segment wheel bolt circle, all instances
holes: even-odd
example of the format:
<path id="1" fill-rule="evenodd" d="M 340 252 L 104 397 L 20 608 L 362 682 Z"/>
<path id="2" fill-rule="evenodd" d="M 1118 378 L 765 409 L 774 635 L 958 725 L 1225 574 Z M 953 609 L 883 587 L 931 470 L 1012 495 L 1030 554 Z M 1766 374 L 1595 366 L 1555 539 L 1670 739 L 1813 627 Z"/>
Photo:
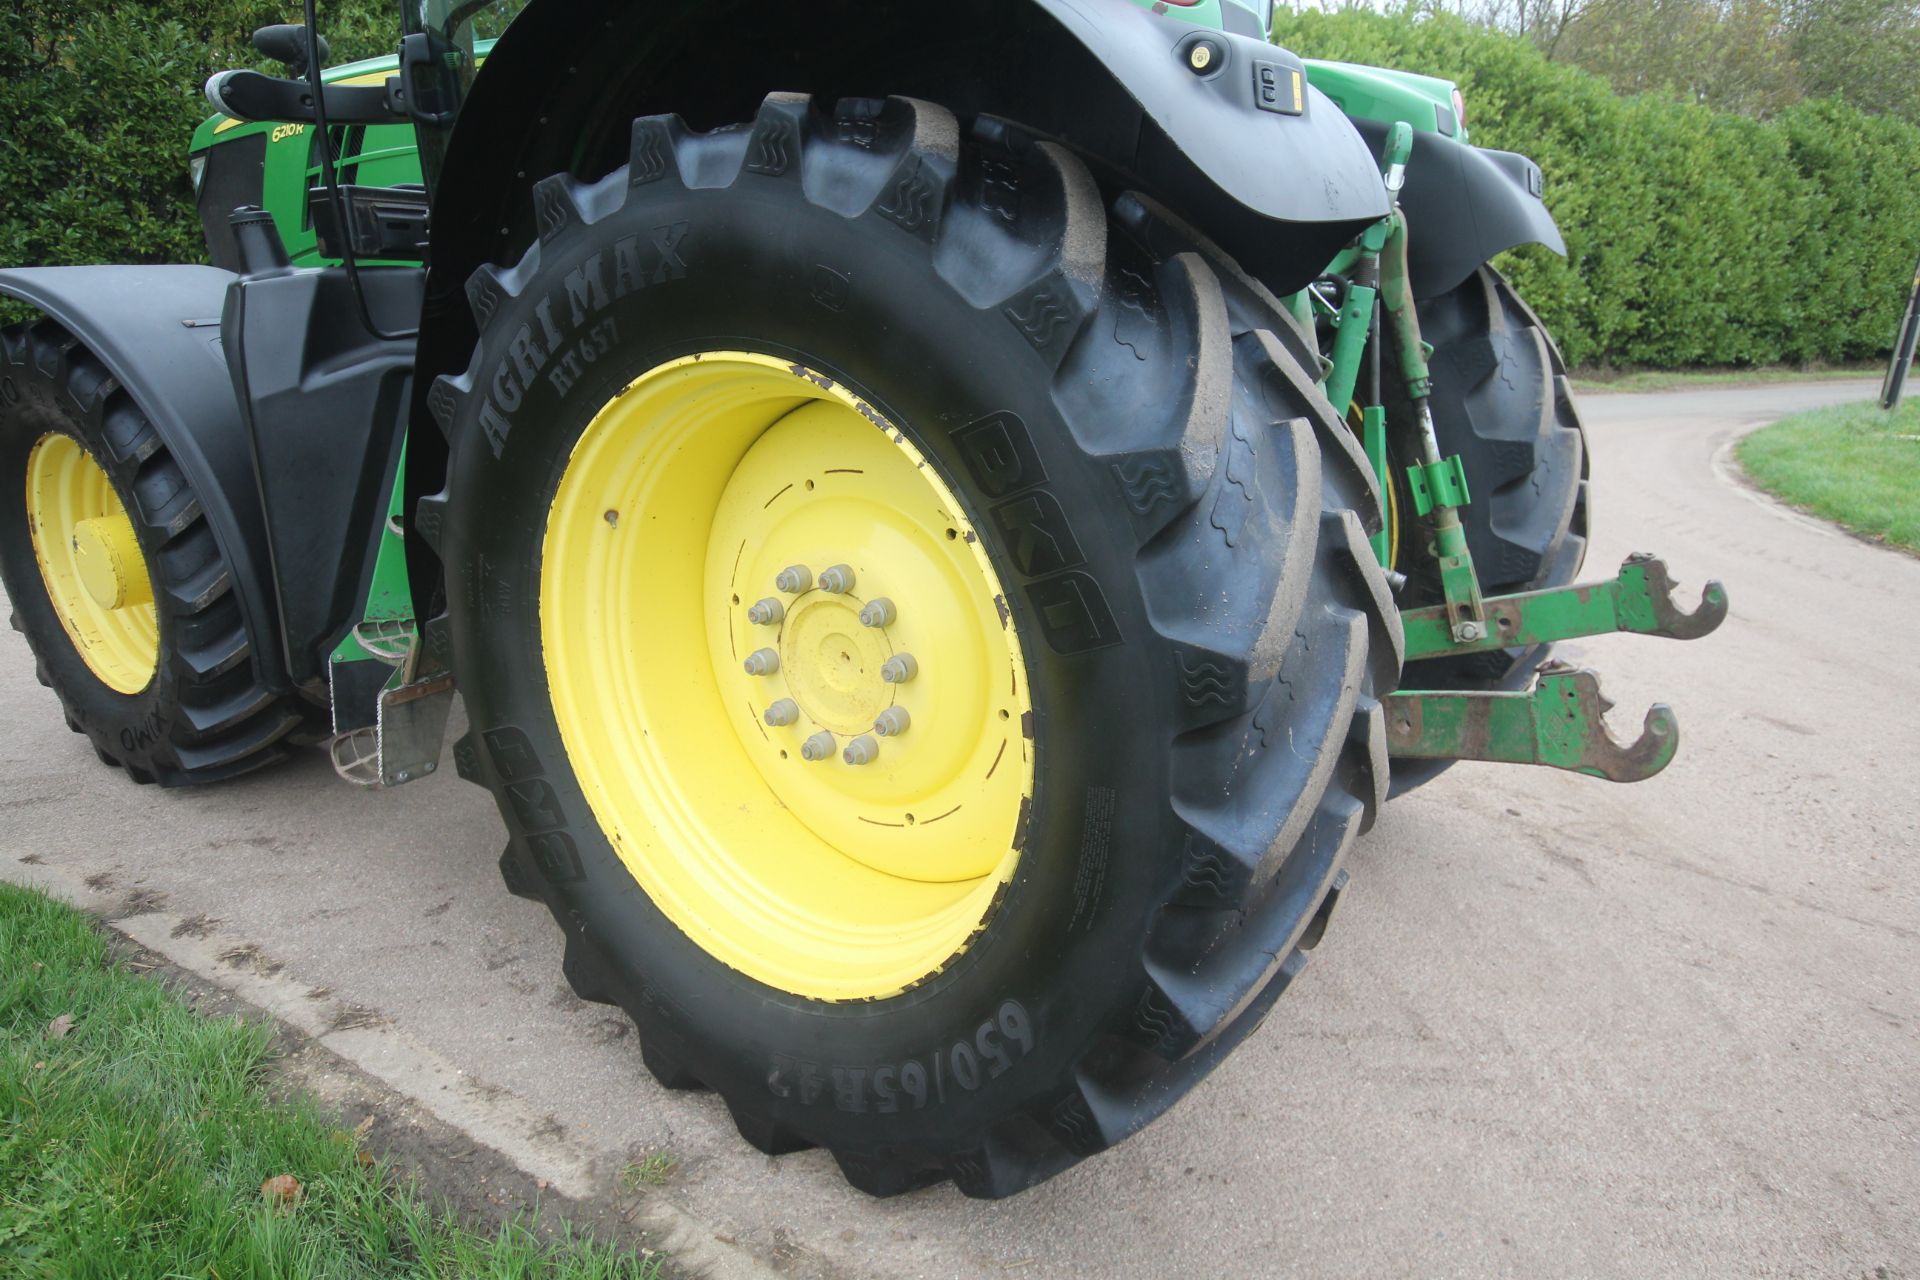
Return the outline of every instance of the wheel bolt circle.
<path id="1" fill-rule="evenodd" d="M 799 716 L 799 707 L 793 699 L 783 698 L 770 705 L 764 713 L 765 723 L 773 727 L 785 727 L 796 723 Z"/>
<path id="2" fill-rule="evenodd" d="M 879 743 L 871 735 L 862 735 L 849 742 L 843 753 L 843 759 L 848 765 L 860 766 L 872 763 L 879 756 Z"/>
<path id="3" fill-rule="evenodd" d="M 748 620 L 755 625 L 778 625 L 785 617 L 785 605 L 776 598 L 768 597 L 758 601 L 748 609 Z"/>
<path id="4" fill-rule="evenodd" d="M 811 736 L 802 744 L 801 753 L 803 759 L 812 762 L 826 759 L 835 753 L 836 742 L 832 734 L 824 730 Z"/>
<path id="5" fill-rule="evenodd" d="M 843 594 L 852 590 L 855 584 L 855 573 L 849 565 L 837 564 L 821 572 L 819 579 L 819 585 L 822 590 L 834 594 Z"/>
<path id="6" fill-rule="evenodd" d="M 917 661 L 910 653 L 901 653 L 893 656 L 881 668 L 881 677 L 887 684 L 901 684 L 913 680 L 917 675 L 919 670 Z"/>
<path id="7" fill-rule="evenodd" d="M 881 628 L 892 624 L 897 618 L 897 608 L 889 598 L 877 597 L 868 602 L 859 612 L 859 622 L 870 628 Z"/>
<path id="8" fill-rule="evenodd" d="M 779 653 L 775 650 L 770 648 L 763 648 L 750 654 L 743 665 L 747 674 L 755 676 L 770 676 L 779 670 L 780 662 Z"/>
<path id="9" fill-rule="evenodd" d="M 878 716 L 874 724 L 874 732 L 882 737 L 893 737 L 904 733 L 910 725 L 911 717 L 904 707 L 894 706 L 886 709 Z"/>
<path id="10" fill-rule="evenodd" d="M 813 584 L 813 574 L 807 566 L 797 564 L 785 568 L 776 575 L 775 582 L 776 589 L 787 594 L 799 594 L 808 590 Z"/>

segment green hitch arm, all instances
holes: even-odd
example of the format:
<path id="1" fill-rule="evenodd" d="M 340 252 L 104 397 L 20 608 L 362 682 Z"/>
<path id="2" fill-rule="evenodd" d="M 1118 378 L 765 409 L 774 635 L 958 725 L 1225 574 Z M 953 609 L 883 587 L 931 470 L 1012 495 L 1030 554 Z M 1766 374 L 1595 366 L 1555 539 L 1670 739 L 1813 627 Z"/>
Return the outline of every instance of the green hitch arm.
<path id="1" fill-rule="evenodd" d="M 1603 718 L 1612 705 L 1603 695 L 1594 672 L 1555 662 L 1541 666 L 1535 686 L 1524 692 L 1404 692 L 1388 695 L 1385 708 L 1388 754 L 1396 758 L 1475 760 L 1548 766 L 1620 783 L 1648 780 L 1672 762 L 1679 745 L 1678 722 L 1666 704 L 1656 704 L 1645 716 L 1640 736 L 1632 744 L 1619 744 L 1610 734 Z"/>
<path id="2" fill-rule="evenodd" d="M 1335 257 L 1326 274 L 1350 277 L 1342 307 L 1335 317 L 1336 332 L 1324 382 L 1325 393 L 1338 414 L 1344 418 L 1353 399 L 1367 346 L 1377 339 L 1376 301 L 1380 292 L 1381 252 L 1395 233 L 1397 213 L 1373 223 Z M 1412 143 L 1411 127 L 1403 122 L 1395 124 L 1386 142 L 1383 160 L 1383 177 L 1391 199 L 1397 201 Z M 1383 466 L 1376 471 L 1384 485 L 1387 477 Z"/>
<path id="3" fill-rule="evenodd" d="M 1405 633 L 1407 660 L 1535 645 L 1573 638 L 1622 632 L 1685 640 L 1698 639 L 1715 631 L 1727 617 L 1729 604 L 1726 588 L 1716 579 L 1705 584 L 1700 606 L 1689 614 L 1673 602 L 1674 581 L 1664 561 L 1638 552 L 1624 562 L 1617 579 L 1491 598 L 1484 601 L 1486 633 L 1477 640 L 1463 641 L 1454 638 L 1452 618 L 1446 605 L 1404 611 L 1401 616 Z"/>
<path id="4" fill-rule="evenodd" d="M 1432 516 L 1433 552 L 1440 576 L 1448 634 L 1455 644 L 1480 644 L 1489 634 L 1481 588 L 1458 510 L 1471 500 L 1461 458 L 1442 456 L 1430 408 L 1431 376 L 1428 360 L 1432 350 L 1423 340 L 1411 290 L 1407 250 L 1407 223 L 1398 207 L 1390 216 L 1391 227 L 1380 258 L 1380 297 L 1387 320 L 1393 325 L 1401 367 L 1418 429 L 1421 460 L 1408 471 L 1417 516 Z"/>
<path id="5" fill-rule="evenodd" d="M 1325 389 L 1328 398 L 1338 413 L 1344 418 L 1355 391 L 1373 319 L 1377 291 L 1366 279 L 1366 268 L 1372 265 L 1371 260 L 1364 260 L 1348 289 L 1339 315 Z"/>
<path id="6" fill-rule="evenodd" d="M 1392 482 L 1388 470 L 1386 432 L 1386 412 L 1383 406 L 1371 405 L 1362 410 L 1361 443 L 1372 470 L 1383 488 Z M 1383 567 L 1389 567 L 1390 553 L 1390 535 L 1384 521 L 1380 531 L 1370 536 L 1369 542 L 1377 560 Z"/>

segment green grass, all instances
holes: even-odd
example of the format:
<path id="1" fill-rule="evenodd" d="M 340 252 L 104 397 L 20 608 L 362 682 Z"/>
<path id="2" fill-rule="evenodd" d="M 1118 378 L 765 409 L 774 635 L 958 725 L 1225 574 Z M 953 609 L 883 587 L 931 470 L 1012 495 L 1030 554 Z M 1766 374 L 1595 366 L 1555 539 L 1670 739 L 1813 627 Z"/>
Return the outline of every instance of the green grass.
<path id="1" fill-rule="evenodd" d="M 1908 399 L 1892 416 L 1869 404 L 1844 405 L 1793 416 L 1745 437 L 1737 448 L 1738 460 L 1755 483 L 1778 498 L 1862 535 L 1920 553 L 1920 400 Z"/>
<path id="2" fill-rule="evenodd" d="M 1655 369 L 1618 371 L 1576 370 L 1572 376 L 1575 393 L 1647 392 L 1786 382 L 1877 380 L 1884 374 L 1884 367 L 1862 367 L 1825 367 L 1808 369 L 1775 367 L 1736 369 L 1664 370 Z"/>
<path id="3" fill-rule="evenodd" d="M 484 1236 L 466 1230 L 448 1211 L 433 1209 L 380 1162 L 364 1161 L 354 1139 L 305 1102 L 275 1103 L 265 1092 L 271 1033 L 256 1023 L 202 1017 L 165 989 L 111 963 L 104 941 L 85 917 L 39 893 L 0 883 L 0 1275 L 11 1277 L 225 1277 L 427 1277 L 651 1280 L 660 1264 L 565 1234 L 557 1241 L 543 1239 L 523 1220 Z M 296 1177 L 302 1189 L 292 1208 L 277 1208 L 263 1200 L 262 1183 L 281 1174 Z M 71 1014 L 71 1031 L 56 1039 L 48 1029 Z"/>
<path id="4" fill-rule="evenodd" d="M 648 1154 L 640 1160 L 626 1164 L 621 1170 L 620 1177 L 621 1184 L 625 1190 L 632 1192 L 651 1187 L 666 1186 L 679 1163 L 678 1158 L 669 1152 L 656 1151 Z"/>

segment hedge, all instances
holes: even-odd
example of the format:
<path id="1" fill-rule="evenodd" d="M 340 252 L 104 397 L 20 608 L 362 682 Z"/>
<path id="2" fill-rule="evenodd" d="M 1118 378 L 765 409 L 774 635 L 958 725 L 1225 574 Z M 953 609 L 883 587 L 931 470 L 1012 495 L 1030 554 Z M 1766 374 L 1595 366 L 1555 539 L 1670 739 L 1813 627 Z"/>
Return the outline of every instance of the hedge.
<path id="1" fill-rule="evenodd" d="M 1275 38 L 1302 54 L 1400 67 L 1459 80 L 1475 143 L 1528 153 L 1547 174 L 1547 200 L 1567 236 L 1569 259 L 1522 249 L 1503 262 L 1575 363 L 1655 366 L 1846 361 L 1881 355 L 1890 347 L 1920 232 L 1920 128 L 1827 101 L 1804 103 L 1764 122 L 1651 96 L 1619 98 L 1598 78 L 1546 59 L 1532 45 L 1447 16 L 1282 10 Z M 11 0 L 0 18 L 0 263 L 37 265 L 102 261 L 198 261 L 204 252 L 186 170 L 185 144 L 206 109 L 199 87 L 215 69 L 260 63 L 246 39 L 254 26 L 291 17 L 296 6 L 237 0 Z M 393 48 L 397 15 L 392 0 L 322 0 L 336 61 Z"/>
<path id="2" fill-rule="evenodd" d="M 212 72 L 245 65 L 271 69 L 249 44 L 254 28 L 296 16 L 297 3 L 236 0 L 10 0 L 0 7 L 0 265 L 57 265 L 109 261 L 134 262 L 204 262 L 205 248 L 187 169 L 187 146 L 194 127 L 211 112 L 200 90 Z M 397 44 L 399 12 L 392 0 L 322 0 L 335 60 L 391 50 Z M 0 301 L 0 322 L 20 319 L 25 310 Z"/>
<path id="3" fill-rule="evenodd" d="M 1828 100 L 1801 103 L 1764 122 L 1654 95 L 1620 97 L 1596 76 L 1550 61 L 1529 43 L 1441 14 L 1282 11 L 1276 21 L 1275 40 L 1305 56 L 1383 65 L 1454 79 L 1462 86 L 1473 143 L 1529 154 L 1545 172 L 1547 201 L 1569 244 L 1566 260 L 1539 249 L 1516 250 L 1501 262 L 1575 364 L 1662 367 L 1851 361 L 1887 355 L 1899 324 L 1920 236 L 1920 128 Z"/>

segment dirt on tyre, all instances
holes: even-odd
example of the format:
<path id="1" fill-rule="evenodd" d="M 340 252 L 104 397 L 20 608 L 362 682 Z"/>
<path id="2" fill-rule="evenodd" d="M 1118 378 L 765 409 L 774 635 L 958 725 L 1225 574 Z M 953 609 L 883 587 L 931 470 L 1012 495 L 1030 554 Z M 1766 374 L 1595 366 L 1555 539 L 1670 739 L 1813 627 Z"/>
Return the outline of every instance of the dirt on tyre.
<path id="1" fill-rule="evenodd" d="M 0 569 L 12 607 L 11 622 L 34 650 L 37 677 L 59 697 L 69 726 L 89 739 L 97 755 L 138 782 L 180 787 L 228 779 L 286 758 L 311 724 L 306 705 L 268 690 L 256 665 L 228 566 L 194 490 L 155 427 L 94 354 L 57 324 L 43 322 L 0 332 Z"/>
<path id="2" fill-rule="evenodd" d="M 1126 1137 L 1169 1107 L 1255 1027 L 1304 962 L 1344 881 L 1342 860 L 1381 802 L 1387 777 L 1379 699 L 1397 681 L 1402 637 L 1366 537 L 1382 513 L 1367 462 L 1314 385 L 1312 347 L 1267 293 L 1196 235 L 1137 194 L 1101 192 L 1077 157 L 992 119 L 964 131 L 944 108 L 902 99 L 823 102 L 776 94 L 750 125 L 698 134 L 671 117 L 636 121 L 629 165 L 594 183 L 551 177 L 533 191 L 540 238 L 519 263 L 481 269 L 468 284 L 481 339 L 469 369 L 428 396 L 451 442 L 447 487 L 421 510 L 445 564 L 455 665 L 473 728 L 456 750 L 462 774 L 491 788 L 512 836 L 501 863 L 509 888 L 547 904 L 566 936 L 566 974 L 577 992 L 633 1016 L 647 1065 L 666 1086 L 717 1090 L 747 1141 L 770 1154 L 825 1145 L 854 1186 L 886 1196 L 950 1178 L 974 1197 L 1013 1194 Z"/>
<path id="3" fill-rule="evenodd" d="M 1461 455 L 1473 486 L 1471 501 L 1460 513 L 1483 590 L 1491 596 L 1572 584 L 1580 573 L 1587 545 L 1589 463 L 1584 432 L 1560 353 L 1538 318 L 1497 271 L 1485 265 L 1454 290 L 1418 305 L 1422 334 L 1433 345 L 1431 406 L 1442 455 Z M 1518 688 L 1549 655 L 1548 645 L 1410 662 L 1402 679 L 1407 688 L 1485 690 Z M 1400 603 L 1412 609 L 1442 601 L 1437 574 L 1408 568 L 1410 539 L 1421 535 L 1417 521 L 1406 521 L 1396 565 L 1410 575 Z M 1451 767 L 1448 761 L 1406 761 L 1394 766 L 1393 791 L 1400 795 Z M 1411 503 L 1400 481 L 1398 509 L 1410 517 Z"/>

